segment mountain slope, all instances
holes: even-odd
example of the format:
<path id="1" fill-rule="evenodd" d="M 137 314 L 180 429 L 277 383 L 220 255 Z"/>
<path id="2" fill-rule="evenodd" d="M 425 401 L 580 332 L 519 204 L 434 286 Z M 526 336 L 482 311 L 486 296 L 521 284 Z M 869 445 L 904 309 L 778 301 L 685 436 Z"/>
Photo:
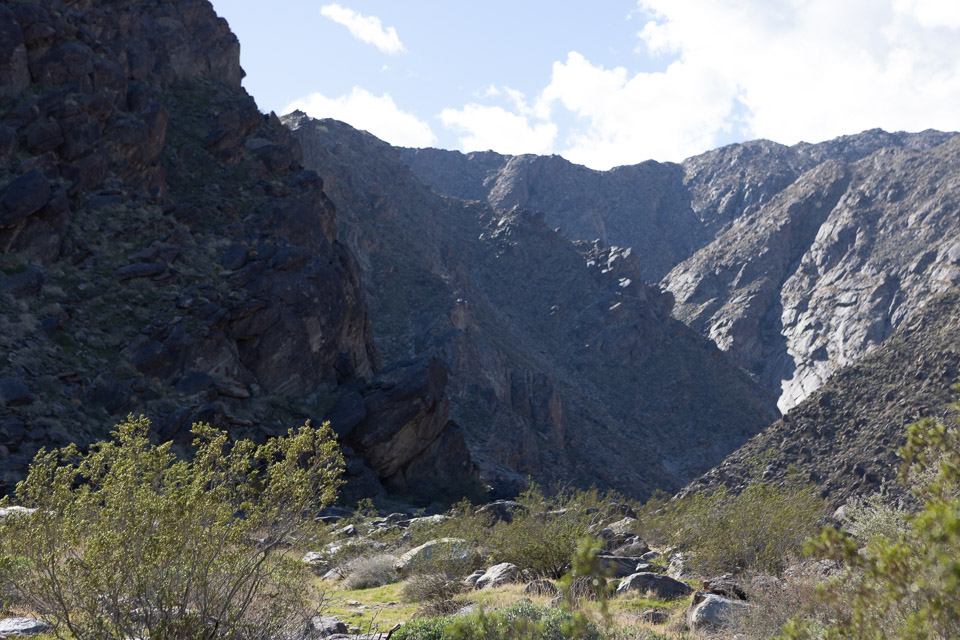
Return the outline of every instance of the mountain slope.
<path id="1" fill-rule="evenodd" d="M 496 484 L 515 487 L 527 473 L 536 479 L 613 486 L 636 496 L 677 485 L 697 469 L 706 469 L 773 418 L 769 398 L 707 341 L 670 317 L 671 298 L 643 282 L 642 263 L 633 251 L 611 249 L 591 243 L 573 243 L 549 228 L 542 216 L 517 207 L 500 211 L 484 203 L 441 196 L 424 186 L 401 160 L 401 151 L 334 120 L 313 121 L 298 112 L 284 118 L 302 144 L 306 166 L 317 169 L 339 210 L 340 235 L 354 250 L 363 269 L 377 344 L 387 359 L 434 354 L 448 364 L 452 417 L 463 426 L 474 460 Z"/>
<path id="2" fill-rule="evenodd" d="M 780 409 L 789 409 L 824 382 L 838 368 L 855 361 L 877 346 L 922 301 L 954 280 L 949 254 L 960 229 L 955 222 L 955 134 L 928 131 L 914 134 L 873 130 L 814 145 L 803 143 L 789 147 L 763 140 L 727 146 L 686 160 L 680 165 L 648 163 L 599 173 L 553 157 L 503 156 L 491 152 L 464 154 L 434 150 L 403 150 L 403 158 L 419 176 L 439 192 L 542 210 L 550 224 L 560 225 L 564 234 L 575 239 L 601 238 L 606 244 L 633 248 L 640 259 L 642 277 L 659 283 L 676 296 L 675 316 L 710 338 L 780 398 Z"/>
<path id="3" fill-rule="evenodd" d="M 708 473 L 689 485 L 686 491 L 698 491 L 722 485 L 741 489 L 745 483 L 761 479 L 777 483 L 793 475 L 820 485 L 823 494 L 838 506 L 854 496 L 875 492 L 883 486 L 893 499 L 904 495 L 904 488 L 896 482 L 900 462 L 895 452 L 905 442 L 906 426 L 923 416 L 946 415 L 956 395 L 949 389 L 960 374 L 960 292 L 955 289 L 933 296 L 882 345 L 856 363 L 841 370 L 812 395 Z"/>
<path id="4" fill-rule="evenodd" d="M 352 484 L 360 493 L 376 494 L 385 481 L 411 463 L 449 475 L 441 458 L 467 476 L 472 470 L 455 428 L 448 428 L 442 366 L 425 361 L 381 368 L 355 258 L 336 235 L 336 213 L 316 173 L 302 169 L 300 147 L 274 115 L 264 116 L 240 85 L 239 42 L 206 0 L 134 1 L 43 0 L 0 4 L 0 287 L 0 493 L 13 486 L 38 448 L 98 440 L 128 413 L 144 413 L 152 419 L 156 438 L 188 444 L 193 421 L 210 422 L 236 436 L 267 437 L 327 413 L 344 385 L 357 393 L 352 434 L 343 434 Z M 395 450 L 388 461 L 377 454 L 386 445 Z"/>

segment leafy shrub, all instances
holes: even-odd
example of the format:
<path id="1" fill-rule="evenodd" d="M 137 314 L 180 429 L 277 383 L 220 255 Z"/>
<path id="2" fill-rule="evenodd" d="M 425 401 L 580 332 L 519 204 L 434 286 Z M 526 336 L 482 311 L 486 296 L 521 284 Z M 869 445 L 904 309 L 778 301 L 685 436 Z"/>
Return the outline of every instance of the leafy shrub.
<path id="1" fill-rule="evenodd" d="M 347 574 L 346 585 L 348 589 L 366 589 L 391 584 L 399 580 L 395 567 L 396 556 L 389 554 L 375 554 L 375 555 L 356 558 L 347 564 L 346 569 Z"/>
<path id="2" fill-rule="evenodd" d="M 919 513 L 906 516 L 907 530 L 885 528 L 874 532 L 872 538 L 862 545 L 847 533 L 829 529 L 808 543 L 808 551 L 844 562 L 848 569 L 842 576 L 830 582 L 817 600 L 817 605 L 827 611 L 808 610 L 784 627 L 785 636 L 792 639 L 829 638 L 897 639 L 960 638 L 960 420 L 948 424 L 928 417 L 908 427 L 907 444 L 899 451 L 904 460 L 900 479 L 923 478 L 923 482 L 912 489 L 923 505 Z"/>
<path id="3" fill-rule="evenodd" d="M 814 605 L 818 586 L 827 580 L 819 563 L 805 562 L 791 567 L 787 575 L 780 579 L 769 576 L 756 576 L 748 583 L 746 588 L 749 602 L 755 606 L 739 609 L 736 620 L 737 630 L 745 640 L 767 640 L 778 636 L 783 625 L 789 621 L 799 612 Z"/>
<path id="4" fill-rule="evenodd" d="M 764 483 L 751 484 L 737 495 L 724 488 L 709 495 L 694 494 L 660 507 L 658 514 L 645 521 L 645 525 L 655 531 L 654 537 L 666 538 L 670 543 L 690 552 L 690 567 L 705 574 L 754 570 L 772 573 L 780 572 L 789 557 L 799 555 L 805 539 L 817 531 L 827 511 L 826 503 L 809 487 L 796 486 L 778 487 Z"/>
<path id="5" fill-rule="evenodd" d="M 7 518 L 0 524 L 0 555 L 17 558 L 23 569 L 16 574 L 15 590 L 26 605 L 54 623 L 58 637 L 104 640 L 139 637 L 196 639 L 217 637 L 244 638 L 281 637 L 316 609 L 308 602 L 309 582 L 304 565 L 288 555 L 295 544 L 309 534 L 316 514 L 335 499 L 343 462 L 329 428 L 305 426 L 258 446 L 248 440 L 229 444 L 227 434 L 202 424 L 194 425 L 196 453 L 192 461 L 177 460 L 169 442 L 158 446 L 149 444 L 149 421 L 130 417 L 112 433 L 114 440 L 94 444 L 86 454 L 73 445 L 37 455 L 25 480 L 16 488 L 16 497 L 24 506 L 36 508 L 33 514 Z"/>
<path id="6" fill-rule="evenodd" d="M 409 568 L 411 575 L 404 581 L 402 592 L 404 599 L 415 602 L 427 602 L 433 604 L 451 600 L 469 588 L 463 581 L 476 567 L 476 558 L 451 547 L 449 552 L 439 551 L 429 555 L 427 559 Z"/>
<path id="7" fill-rule="evenodd" d="M 857 497 L 849 503 L 845 511 L 846 528 L 857 539 L 867 541 L 879 536 L 894 540 L 909 533 L 908 516 L 907 512 L 896 504 L 892 504 L 887 493 L 882 491 L 865 497 Z"/>
<path id="8" fill-rule="evenodd" d="M 564 640 L 570 638 L 579 638 L 585 640 L 598 640 L 603 637 L 601 629 L 583 615 L 560 609 L 523 603 L 491 612 L 482 611 L 452 619 L 439 617 L 416 620 L 404 624 L 392 637 L 398 640 Z"/>
<path id="9" fill-rule="evenodd" d="M 590 526 L 595 523 L 595 510 L 600 500 L 596 492 L 564 491 L 547 500 L 541 489 L 535 484 L 515 499 L 521 506 L 513 512 L 512 522 L 497 522 L 482 541 L 492 563 L 510 562 L 537 575 L 559 579 L 570 567 L 572 556 L 579 541 L 588 535 Z"/>

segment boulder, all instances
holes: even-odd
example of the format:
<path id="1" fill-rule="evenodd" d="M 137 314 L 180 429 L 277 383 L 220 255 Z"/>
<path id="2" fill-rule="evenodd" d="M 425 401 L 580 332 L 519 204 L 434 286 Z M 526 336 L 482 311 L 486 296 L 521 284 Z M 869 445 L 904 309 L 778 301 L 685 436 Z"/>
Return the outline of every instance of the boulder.
<path id="1" fill-rule="evenodd" d="M 36 635 L 47 632 L 52 628 L 50 624 L 36 619 L 24 617 L 15 617 L 0 620 L 0 637 L 26 637 Z"/>
<path id="2" fill-rule="evenodd" d="M 655 597 L 665 599 L 671 599 L 688 595 L 693 592 L 692 588 L 683 582 L 661 574 L 649 572 L 641 572 L 630 575 L 621 581 L 616 590 L 618 595 L 633 591 L 648 592 Z"/>
<path id="3" fill-rule="evenodd" d="M 346 634 L 349 632 L 347 625 L 334 616 L 316 616 L 311 619 L 311 623 L 315 630 L 320 632 L 322 637 L 326 637 L 338 634 Z"/>
<path id="4" fill-rule="evenodd" d="M 545 596 L 555 596 L 560 592 L 554 583 L 548 580 L 543 579 L 539 579 L 530 582 L 523 588 L 523 594 Z"/>
<path id="5" fill-rule="evenodd" d="M 23 380 L 19 378 L 4 378 L 0 380 L 0 404 L 7 406 L 14 406 L 30 404 L 33 400 L 32 396 L 29 389 Z"/>
<path id="6" fill-rule="evenodd" d="M 627 543 L 613 550 L 613 554 L 619 556 L 633 556 L 640 557 L 649 552 L 649 547 L 646 542 L 635 536 L 633 536 Z"/>
<path id="7" fill-rule="evenodd" d="M 476 549 L 471 546 L 464 540 L 456 538 L 442 538 L 429 541 L 405 553 L 396 561 L 395 569 L 402 578 L 419 570 L 428 569 L 432 564 L 449 562 L 468 566 L 473 565 L 479 561 L 479 555 Z"/>
<path id="8" fill-rule="evenodd" d="M 664 624 L 669 620 L 669 615 L 664 611 L 656 609 L 644 610 L 640 615 L 641 620 L 649 624 L 659 625 Z"/>
<path id="9" fill-rule="evenodd" d="M 613 578 L 622 578 L 638 572 L 637 566 L 643 561 L 638 557 L 620 556 L 604 553 L 600 553 L 599 559 L 603 567 L 611 572 Z"/>
<path id="10" fill-rule="evenodd" d="M 486 574 L 486 570 L 477 570 L 465 578 L 463 581 L 464 584 L 472 588 L 476 587 L 477 580 Z"/>
<path id="11" fill-rule="evenodd" d="M 46 280 L 46 275 L 42 269 L 34 265 L 31 265 L 21 272 L 3 279 L 0 283 L 0 291 L 7 292 L 17 298 L 22 298 L 35 295 L 41 291 L 42 287 Z"/>
<path id="12" fill-rule="evenodd" d="M 518 510 L 525 508 L 515 501 L 505 500 L 498 500 L 482 506 L 477 511 L 478 514 L 489 515 L 493 522 L 504 521 L 502 522 L 511 523 L 513 519 L 513 513 Z"/>
<path id="13" fill-rule="evenodd" d="M 635 518 L 629 516 L 611 524 L 606 528 L 610 529 L 614 534 L 622 535 L 633 534 L 640 522 Z"/>
<path id="14" fill-rule="evenodd" d="M 737 625 L 740 618 L 751 605 L 737 600 L 730 600 L 719 595 L 702 592 L 697 592 L 691 602 L 686 614 L 687 623 L 691 630 L 698 631 L 715 630 L 733 627 Z"/>
<path id="15" fill-rule="evenodd" d="M 703 592 L 714 594 L 730 599 L 741 600 L 747 600 L 746 590 L 743 584 L 737 580 L 735 580 L 731 574 L 726 574 L 721 576 L 712 578 L 703 582 Z"/>
<path id="16" fill-rule="evenodd" d="M 46 204 L 51 194 L 50 184 L 43 172 L 38 169 L 32 169 L 13 180 L 4 188 L 0 197 L 0 226 L 10 225 L 37 212 Z"/>
<path id="17" fill-rule="evenodd" d="M 506 562 L 491 566 L 475 583 L 475 588 L 479 590 L 501 586 L 515 581 L 519 572 L 519 568 L 514 564 Z"/>
<path id="18" fill-rule="evenodd" d="M 35 511 L 35 509 L 18 506 L 10 506 L 12 507 L 0 508 L 0 521 L 7 517 L 18 515 L 27 515 Z"/>

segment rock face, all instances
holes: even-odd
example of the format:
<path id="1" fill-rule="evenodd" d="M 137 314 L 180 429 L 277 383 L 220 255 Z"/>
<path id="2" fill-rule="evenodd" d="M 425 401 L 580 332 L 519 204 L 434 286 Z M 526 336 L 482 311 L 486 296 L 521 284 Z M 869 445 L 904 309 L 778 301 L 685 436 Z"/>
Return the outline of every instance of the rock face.
<path id="1" fill-rule="evenodd" d="M 503 210 L 481 203 L 441 196 L 427 188 L 402 161 L 401 151 L 335 120 L 316 121 L 296 112 L 283 118 L 303 147 L 305 165 L 321 174 L 331 199 L 337 204 L 339 231 L 361 265 L 377 345 L 386 361 L 431 357 L 441 359 L 447 371 L 451 419 L 460 426 L 471 456 L 486 481 L 507 495 L 523 484 L 527 475 L 547 484 L 562 480 L 585 486 L 596 483 L 643 497 L 655 488 L 669 488 L 714 463 L 776 416 L 771 403 L 758 387 L 701 337 L 670 317 L 672 299 L 644 281 L 643 263 L 635 250 L 615 248 L 592 242 L 573 242 L 550 228 L 543 216 L 519 207 Z"/>
<path id="2" fill-rule="evenodd" d="M 697 491 L 723 485 L 735 490 L 759 479 L 777 484 L 794 472 L 821 487 L 821 493 L 836 506 L 843 505 L 849 498 L 885 489 L 893 499 L 909 498 L 897 477 L 901 461 L 896 452 L 905 442 L 905 426 L 924 416 L 948 417 L 955 394 L 949 389 L 960 374 L 960 293 L 954 290 L 932 297 L 872 353 L 837 373 L 822 387 L 785 416 L 726 459 L 722 464 L 689 485 L 684 492 Z"/>
<path id="3" fill-rule="evenodd" d="M 159 438 L 190 442 L 189 424 L 202 420 L 253 438 L 279 434 L 309 418 L 319 419 L 346 392 L 367 389 L 365 411 L 395 421 L 353 443 L 351 468 L 368 493 L 382 491 L 379 480 L 429 477 L 441 454 L 458 473 L 471 473 L 465 447 L 457 448 L 457 428 L 448 428 L 442 369 L 433 368 L 426 394 L 404 394 L 371 391 L 397 370 L 373 377 L 381 367 L 355 257 L 337 235 L 336 212 L 316 174 L 301 167 L 302 149 L 273 114 L 264 116 L 240 86 L 239 43 L 207 0 L 137 1 L 40 0 L 0 5 L 0 398 L 0 494 L 18 481 L 37 448 L 98 439 L 128 412 L 151 416 Z M 403 473 L 415 460 L 419 475 Z M 381 451 L 397 445 L 387 461 Z"/>
<path id="4" fill-rule="evenodd" d="M 404 149 L 403 157 L 416 174 L 441 193 L 484 200 L 496 206 L 519 204 L 544 211 L 547 220 L 573 239 L 601 238 L 605 245 L 631 247 L 641 259 L 639 272 L 647 281 L 658 281 L 676 297 L 675 316 L 710 338 L 779 397 L 780 410 L 787 411 L 823 384 L 834 372 L 868 354 L 928 298 L 955 283 L 957 270 L 950 253 L 960 236 L 955 216 L 958 184 L 957 139 L 951 134 L 929 131 L 913 134 L 870 131 L 818 144 L 787 147 L 764 140 L 732 145 L 688 159 L 679 165 L 649 163 L 597 173 L 554 158 Z"/>

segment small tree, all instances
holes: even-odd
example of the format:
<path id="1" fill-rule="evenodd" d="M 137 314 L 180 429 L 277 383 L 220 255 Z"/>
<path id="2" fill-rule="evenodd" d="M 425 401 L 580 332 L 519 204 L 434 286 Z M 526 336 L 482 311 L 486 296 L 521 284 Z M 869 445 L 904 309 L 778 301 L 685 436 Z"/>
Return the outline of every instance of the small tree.
<path id="1" fill-rule="evenodd" d="M 343 461 L 327 424 L 317 430 L 307 425 L 260 445 L 244 440 L 230 444 L 226 433 L 202 424 L 193 425 L 196 453 L 192 460 L 178 460 L 169 443 L 150 445 L 148 419 L 130 417 L 112 432 L 114 440 L 93 445 L 87 454 L 73 446 L 37 454 L 26 479 L 17 486 L 16 498 L 34 512 L 4 519 L 0 526 L 3 553 L 20 567 L 15 583 L 16 597 L 54 624 L 56 636 L 83 640 L 132 638 L 192 640 L 201 638 L 260 639 L 282 637 L 296 621 L 299 631 L 312 611 L 304 565 L 289 556 L 294 544 L 310 534 L 317 512 L 335 499 Z"/>

